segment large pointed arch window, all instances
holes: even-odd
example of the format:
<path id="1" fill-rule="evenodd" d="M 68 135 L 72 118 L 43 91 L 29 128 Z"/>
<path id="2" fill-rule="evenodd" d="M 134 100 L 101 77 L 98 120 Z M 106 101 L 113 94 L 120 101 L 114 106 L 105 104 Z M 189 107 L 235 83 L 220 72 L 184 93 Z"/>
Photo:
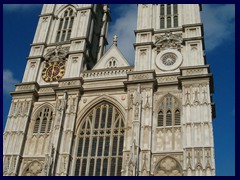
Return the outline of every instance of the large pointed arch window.
<path id="1" fill-rule="evenodd" d="M 69 7 L 69 8 L 65 10 L 62 16 L 59 21 L 59 24 L 57 32 L 56 41 L 57 42 L 61 42 L 70 40 L 70 38 L 72 30 L 74 18 L 74 13 L 73 9 Z"/>
<path id="2" fill-rule="evenodd" d="M 157 126 L 160 127 L 168 127 L 177 126 L 181 125 L 180 106 L 178 101 L 177 98 L 173 97 L 172 95 L 168 94 L 163 99 L 160 104 L 160 109 L 158 113 Z"/>
<path id="3" fill-rule="evenodd" d="M 120 176 L 122 167 L 123 144 L 124 140 L 124 126 L 123 117 L 120 112 L 116 107 L 111 104 L 106 102 L 102 102 L 91 110 L 88 114 L 84 119 L 79 131 L 78 136 L 75 170 L 74 175 L 77 176 Z"/>

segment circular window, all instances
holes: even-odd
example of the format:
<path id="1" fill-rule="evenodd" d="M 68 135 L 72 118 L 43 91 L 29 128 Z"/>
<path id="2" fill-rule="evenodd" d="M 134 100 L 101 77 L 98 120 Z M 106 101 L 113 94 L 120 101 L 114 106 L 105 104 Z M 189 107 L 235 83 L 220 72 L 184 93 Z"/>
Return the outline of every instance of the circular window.
<path id="1" fill-rule="evenodd" d="M 159 53 L 156 58 L 156 64 L 159 69 L 166 71 L 174 70 L 178 68 L 181 65 L 182 61 L 182 56 L 180 52 L 176 50 L 170 49 L 166 50 L 165 50 Z"/>

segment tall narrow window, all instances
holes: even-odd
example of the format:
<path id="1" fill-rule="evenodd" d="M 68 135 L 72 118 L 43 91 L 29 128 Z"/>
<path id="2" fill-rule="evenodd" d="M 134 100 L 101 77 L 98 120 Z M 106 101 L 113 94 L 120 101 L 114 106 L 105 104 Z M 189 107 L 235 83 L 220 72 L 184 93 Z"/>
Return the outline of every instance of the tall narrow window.
<path id="1" fill-rule="evenodd" d="M 47 107 L 43 108 L 42 108 L 38 114 L 38 115 L 36 119 L 33 131 L 33 133 L 38 133 L 42 134 L 45 133 L 49 133 L 51 129 L 52 123 L 53 114 L 53 110 L 51 108 Z"/>
<path id="2" fill-rule="evenodd" d="M 61 42 L 70 40 L 74 18 L 74 16 L 73 9 L 69 8 L 65 10 L 63 14 L 63 17 L 61 18 L 60 19 L 59 25 L 56 37 L 56 42 Z"/>
<path id="3" fill-rule="evenodd" d="M 159 127 L 168 127 L 177 126 L 181 125 L 180 114 L 180 109 L 178 100 L 173 96 L 169 94 L 163 98 L 163 99 L 160 104 L 160 110 L 158 114 L 157 125 Z"/>
<path id="4" fill-rule="evenodd" d="M 158 115 L 158 126 L 163 126 L 163 112 L 161 110 Z"/>
<path id="5" fill-rule="evenodd" d="M 176 27 L 178 27 L 178 5 L 176 4 L 161 4 L 160 7 L 160 29 Z"/>
<path id="6" fill-rule="evenodd" d="M 103 102 L 92 109 L 84 119 L 81 127 L 79 132 L 76 161 L 75 170 L 75 176 L 81 175 L 84 176 L 114 176 L 121 175 L 122 163 L 124 132 L 124 127 L 123 118 L 119 110 L 109 103 Z"/>
<path id="7" fill-rule="evenodd" d="M 167 4 L 167 15 L 171 15 L 171 4 Z"/>
<path id="8" fill-rule="evenodd" d="M 171 17 L 167 17 L 167 28 L 170 28 L 171 26 Z"/>
<path id="9" fill-rule="evenodd" d="M 175 125 L 180 125 L 181 124 L 180 119 L 180 111 L 177 109 L 175 112 Z"/>

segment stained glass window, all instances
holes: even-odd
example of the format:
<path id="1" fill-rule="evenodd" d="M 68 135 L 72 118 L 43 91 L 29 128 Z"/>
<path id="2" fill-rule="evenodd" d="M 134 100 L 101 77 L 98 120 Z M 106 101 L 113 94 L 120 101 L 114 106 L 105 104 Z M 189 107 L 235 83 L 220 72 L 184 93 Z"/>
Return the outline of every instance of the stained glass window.
<path id="1" fill-rule="evenodd" d="M 91 110 L 88 114 L 84 119 L 78 135 L 78 143 L 76 155 L 75 175 L 90 176 L 117 176 L 121 175 L 122 163 L 123 148 L 124 138 L 124 125 L 123 118 L 121 114 L 117 108 L 111 104 L 106 102 L 102 102 Z"/>

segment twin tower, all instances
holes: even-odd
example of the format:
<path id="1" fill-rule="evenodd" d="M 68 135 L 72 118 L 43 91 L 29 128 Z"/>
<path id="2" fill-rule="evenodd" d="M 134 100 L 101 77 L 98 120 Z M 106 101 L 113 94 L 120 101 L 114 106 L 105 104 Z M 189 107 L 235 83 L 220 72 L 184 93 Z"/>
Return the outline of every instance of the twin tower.
<path id="1" fill-rule="evenodd" d="M 134 44 L 135 66 L 130 66 L 117 46 L 117 36 L 114 37 L 114 43 L 106 50 L 110 11 L 109 6 L 105 4 L 44 4 L 42 10 L 34 38 L 27 61 L 22 83 L 16 85 L 15 91 L 11 92 L 12 100 L 4 133 L 3 156 L 3 173 L 7 176 L 131 176 L 195 176 L 215 175 L 215 168 L 213 134 L 212 120 L 215 115 L 215 107 L 212 101 L 213 85 L 213 80 L 204 55 L 203 28 L 200 18 L 201 5 L 195 4 L 138 4 L 137 26 L 135 32 L 136 40 Z"/>

